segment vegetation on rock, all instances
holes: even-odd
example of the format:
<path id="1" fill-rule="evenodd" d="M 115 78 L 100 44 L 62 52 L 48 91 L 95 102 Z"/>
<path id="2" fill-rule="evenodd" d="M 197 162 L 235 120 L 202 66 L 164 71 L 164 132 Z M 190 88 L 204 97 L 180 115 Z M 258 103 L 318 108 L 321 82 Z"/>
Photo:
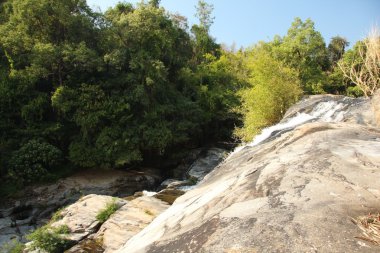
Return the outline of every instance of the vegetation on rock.
<path id="1" fill-rule="evenodd" d="M 114 201 L 112 201 L 106 205 L 104 209 L 103 209 L 96 215 L 96 219 L 101 223 L 103 223 L 109 219 L 109 217 L 119 209 L 119 207 L 116 202 L 116 201 L 112 200 Z"/>
<path id="2" fill-rule="evenodd" d="M 43 226 L 37 229 L 27 236 L 27 239 L 31 241 L 30 247 L 33 249 L 41 249 L 47 252 L 52 253 L 58 253 L 62 252 L 72 246 L 72 241 L 65 239 L 64 235 L 69 233 L 70 231 L 68 227 L 64 225 L 57 227 L 52 227 L 48 225 Z"/>

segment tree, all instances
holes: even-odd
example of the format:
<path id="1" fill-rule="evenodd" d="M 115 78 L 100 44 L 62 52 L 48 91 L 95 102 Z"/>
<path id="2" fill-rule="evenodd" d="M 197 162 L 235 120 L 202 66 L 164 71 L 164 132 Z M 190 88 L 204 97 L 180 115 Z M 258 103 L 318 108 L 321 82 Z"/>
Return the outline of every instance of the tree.
<path id="1" fill-rule="evenodd" d="M 162 0 L 149 0 L 149 4 L 153 7 L 156 8 L 158 8 L 161 1 Z"/>
<path id="2" fill-rule="evenodd" d="M 324 40 L 319 32 L 315 30 L 314 22 L 309 19 L 303 22 L 300 18 L 296 18 L 289 29 L 286 36 L 281 39 L 274 40 L 273 44 L 273 55 L 282 61 L 288 66 L 297 70 L 298 71 L 302 86 L 306 93 L 310 94 L 319 93 L 323 93 L 323 84 L 326 78 L 324 71 L 328 69 L 328 63 L 327 52 Z"/>
<path id="3" fill-rule="evenodd" d="M 285 113 L 287 109 L 299 99 L 302 94 L 302 90 L 300 86 L 300 82 L 297 71 L 286 66 L 280 61 L 271 56 L 262 44 L 259 44 L 250 52 L 247 58 L 247 66 L 250 71 L 250 87 L 243 89 L 239 92 L 241 98 L 243 119 L 243 127 L 235 130 L 235 135 L 244 141 L 251 141 L 254 136 L 264 127 L 277 123 Z"/>
<path id="4" fill-rule="evenodd" d="M 238 91 L 247 86 L 247 77 L 245 71 L 246 67 L 243 62 L 244 58 L 242 52 L 234 53 L 223 50 L 219 59 L 209 54 L 205 56 L 207 60 L 200 64 L 197 70 L 196 75 L 200 84 L 200 101 L 202 108 L 206 113 L 208 121 L 204 128 L 205 139 L 216 140 L 227 140 L 231 138 L 233 129 L 237 125 L 241 125 L 241 115 L 236 109 L 240 104 L 238 95 Z"/>
<path id="5" fill-rule="evenodd" d="M 191 32 L 193 33 L 194 37 L 193 41 L 194 45 L 194 52 L 195 64 L 198 64 L 203 61 L 206 54 L 211 54 L 218 57 L 220 47 L 210 35 L 209 32 L 210 28 L 213 23 L 214 17 L 212 16 L 213 6 L 209 4 L 202 0 L 199 0 L 198 3 L 196 17 L 200 18 L 199 19 L 199 25 L 192 25 Z"/>
<path id="6" fill-rule="evenodd" d="M 331 68 L 332 67 L 336 66 L 337 62 L 342 58 L 345 52 L 345 48 L 349 45 L 349 43 L 345 38 L 338 36 L 334 36 L 336 37 L 332 37 L 330 42 L 328 46 L 328 56 L 330 64 Z"/>
<path id="7" fill-rule="evenodd" d="M 79 129 L 72 137 L 69 149 L 69 157 L 75 163 L 84 167 L 118 167 L 137 162 L 156 159 L 163 156 L 174 147 L 190 142 L 190 136 L 197 137 L 203 113 L 199 105 L 196 101 L 197 97 L 191 91 L 196 89 L 190 81 L 182 76 L 192 55 L 192 49 L 189 35 L 161 9 L 149 4 L 141 3 L 135 8 L 129 4 L 120 3 L 114 8 L 108 10 L 105 14 L 106 27 L 103 31 L 104 37 L 102 48 L 104 55 L 105 68 L 101 70 L 99 78 L 93 82 L 83 83 L 79 87 L 65 86 L 55 92 L 53 98 L 53 103 L 55 107 L 61 114 L 64 120 L 69 122 Z"/>
<path id="8" fill-rule="evenodd" d="M 37 139 L 52 144 L 64 152 L 69 144 L 73 129 L 58 119 L 59 117 L 51 106 L 51 94 L 61 86 L 76 86 L 86 79 L 95 77 L 98 69 L 102 67 L 97 52 L 97 44 L 100 26 L 100 19 L 99 14 L 93 13 L 83 0 L 60 0 L 56 1 L 42 0 L 11 0 L 1 4 L 0 25 L 0 77 L 0 115 L 3 120 L 0 124 L 1 135 L 0 140 L 1 167 L 10 168 L 11 157 L 14 150 L 19 150 L 21 146 L 31 140 Z M 20 176 L 23 171 L 19 171 Z M 64 162 L 63 158 L 60 162 Z"/>
<path id="9" fill-rule="evenodd" d="M 212 4 L 209 4 L 203 0 L 199 0 L 197 5 L 196 8 L 197 11 L 195 15 L 199 19 L 200 23 L 199 26 L 205 30 L 205 31 L 209 32 L 209 30 L 214 21 L 214 17 L 211 15 L 214 8 Z"/>

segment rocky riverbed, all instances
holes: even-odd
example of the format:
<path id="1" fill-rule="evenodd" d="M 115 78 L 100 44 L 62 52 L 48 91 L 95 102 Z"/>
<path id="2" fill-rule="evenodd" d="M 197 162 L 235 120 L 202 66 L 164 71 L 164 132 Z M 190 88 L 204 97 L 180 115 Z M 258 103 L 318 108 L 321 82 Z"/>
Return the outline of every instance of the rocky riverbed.
<path id="1" fill-rule="evenodd" d="M 93 252 L 95 246 L 99 252 L 112 252 L 117 245 L 122 246 L 130 236 L 135 234 L 148 224 L 151 220 L 168 207 L 177 198 L 199 181 L 221 161 L 227 153 L 224 149 L 215 148 L 203 149 L 193 150 L 185 161 L 173 170 L 172 174 L 178 177 L 165 180 L 161 170 L 149 168 L 141 168 L 137 170 L 122 171 L 118 170 L 108 170 L 84 171 L 59 181 L 53 184 L 27 189 L 24 197 L 9 203 L 8 206 L 3 205 L 0 209 L 0 248 L 13 240 L 25 242 L 25 235 L 47 223 L 55 215 L 60 217 L 59 221 L 51 223 L 52 226 L 67 225 L 71 233 L 66 237 L 75 244 L 81 242 L 68 252 Z M 119 209 L 111 220 L 102 225 L 96 220 L 96 215 L 108 203 L 114 199 L 117 201 Z M 160 191 L 154 196 L 146 191 Z M 99 246 L 97 242 L 100 237 L 103 243 Z M 119 233 L 119 239 L 109 240 L 115 238 Z"/>

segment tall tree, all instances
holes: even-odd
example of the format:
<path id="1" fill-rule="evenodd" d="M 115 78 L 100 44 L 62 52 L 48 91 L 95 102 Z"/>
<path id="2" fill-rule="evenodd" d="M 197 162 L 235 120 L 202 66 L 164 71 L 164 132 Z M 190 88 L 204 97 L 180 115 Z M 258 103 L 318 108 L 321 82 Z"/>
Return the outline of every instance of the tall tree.
<path id="1" fill-rule="evenodd" d="M 342 58 L 345 52 L 346 47 L 349 46 L 349 42 L 344 38 L 339 36 L 334 36 L 336 37 L 332 37 L 330 42 L 328 46 L 328 56 L 331 67 L 332 67 L 336 66 L 337 62 Z"/>
<path id="2" fill-rule="evenodd" d="M 319 32 L 315 30 L 314 22 L 309 19 L 303 22 L 300 18 L 296 18 L 289 29 L 286 36 L 283 37 L 281 41 L 277 41 L 273 50 L 275 56 L 285 62 L 285 64 L 297 70 L 303 87 L 306 93 L 318 93 L 323 92 L 323 84 L 326 77 L 323 71 L 328 69 L 327 49 L 323 38 Z"/>
<path id="3" fill-rule="evenodd" d="M 263 128 L 273 124 L 279 121 L 290 106 L 298 101 L 302 93 L 297 71 L 288 67 L 282 62 L 274 58 L 268 51 L 265 44 L 257 44 L 249 53 L 246 59 L 247 69 L 250 71 L 249 86 L 239 91 L 242 104 L 241 111 L 243 115 L 243 126 L 235 130 L 235 135 L 244 141 L 251 141 L 256 134 Z"/>
<path id="4" fill-rule="evenodd" d="M 220 47 L 211 36 L 209 33 L 210 32 L 210 28 L 213 23 L 214 18 L 212 15 L 213 5 L 209 4 L 203 0 L 199 0 L 198 3 L 196 16 L 199 20 L 199 25 L 192 25 L 191 31 L 194 36 L 194 53 L 195 63 L 197 64 L 203 61 L 206 54 L 209 53 L 215 56 L 219 55 L 218 51 Z"/>
<path id="5" fill-rule="evenodd" d="M 196 8 L 197 11 L 195 15 L 199 19 L 200 23 L 199 26 L 203 28 L 208 32 L 212 24 L 213 24 L 214 18 L 212 15 L 213 10 L 214 8 L 212 4 L 209 4 L 203 0 L 199 0 L 197 5 Z"/>

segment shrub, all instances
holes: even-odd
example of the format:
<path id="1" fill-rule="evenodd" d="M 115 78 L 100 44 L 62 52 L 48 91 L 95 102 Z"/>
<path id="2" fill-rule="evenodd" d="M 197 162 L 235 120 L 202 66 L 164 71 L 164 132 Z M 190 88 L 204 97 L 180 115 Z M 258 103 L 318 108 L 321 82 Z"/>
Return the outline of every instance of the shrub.
<path id="1" fill-rule="evenodd" d="M 59 209 L 52 215 L 51 220 L 53 222 L 60 220 L 63 218 L 62 212 L 64 208 L 61 208 Z"/>
<path id="2" fill-rule="evenodd" d="M 41 249 L 46 251 L 50 253 L 58 253 L 62 252 L 72 246 L 72 241 L 68 240 L 63 237 L 64 234 L 68 234 L 70 232 L 69 228 L 65 225 L 58 227 L 53 228 L 47 225 L 36 230 L 27 236 L 27 240 L 33 241 L 31 245 L 32 249 Z"/>
<path id="3" fill-rule="evenodd" d="M 41 180 L 48 176 L 50 171 L 61 162 L 63 157 L 62 153 L 59 149 L 52 145 L 46 142 L 38 140 L 31 140 L 24 145 L 18 150 L 14 152 L 9 162 L 9 171 L 8 173 L 11 178 L 22 182 L 23 183 L 29 183 Z"/>
<path id="4" fill-rule="evenodd" d="M 115 201 L 114 199 L 113 201 L 107 204 L 105 208 L 100 211 L 97 215 L 96 218 L 99 222 L 104 223 L 112 214 L 118 210 L 118 206 Z"/>

